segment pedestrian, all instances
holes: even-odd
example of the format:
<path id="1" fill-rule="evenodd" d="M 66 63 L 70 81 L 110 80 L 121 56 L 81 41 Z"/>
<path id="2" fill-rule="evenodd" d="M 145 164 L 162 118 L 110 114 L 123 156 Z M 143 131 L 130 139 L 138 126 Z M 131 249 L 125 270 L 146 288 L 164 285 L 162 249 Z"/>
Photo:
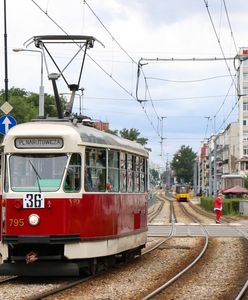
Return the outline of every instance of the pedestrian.
<path id="1" fill-rule="evenodd" d="M 223 197 L 222 193 L 218 193 L 218 194 L 214 201 L 214 210 L 216 214 L 216 223 L 219 224 L 220 224 L 220 218 L 222 214 L 222 197 Z"/>

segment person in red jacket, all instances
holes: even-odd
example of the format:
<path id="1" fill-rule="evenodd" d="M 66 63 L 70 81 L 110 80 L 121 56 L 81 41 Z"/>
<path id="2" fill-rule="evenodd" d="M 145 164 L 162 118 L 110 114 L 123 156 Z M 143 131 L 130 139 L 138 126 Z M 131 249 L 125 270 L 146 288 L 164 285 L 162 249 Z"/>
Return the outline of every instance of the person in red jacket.
<path id="1" fill-rule="evenodd" d="M 214 201 L 214 210 L 216 214 L 216 223 L 219 224 L 220 222 L 220 218 L 222 214 L 222 197 L 223 197 L 222 193 L 218 193 L 218 194 Z"/>

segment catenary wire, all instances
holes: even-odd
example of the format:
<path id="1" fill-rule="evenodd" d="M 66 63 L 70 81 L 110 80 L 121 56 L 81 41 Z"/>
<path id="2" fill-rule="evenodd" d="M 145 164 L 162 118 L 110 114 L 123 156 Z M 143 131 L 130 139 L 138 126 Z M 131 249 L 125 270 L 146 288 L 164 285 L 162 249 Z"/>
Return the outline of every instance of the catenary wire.
<path id="1" fill-rule="evenodd" d="M 123 90 L 130 96 L 135 100 L 137 100 L 133 95 L 132 93 L 131 93 L 121 84 L 110 74 L 95 60 L 87 53 L 86 52 L 87 57 L 95 63 L 108 77 L 112 80 Z M 47 12 L 45 12 L 34 0 L 30 0 L 51 20 L 64 34 L 68 35 L 68 34 L 53 18 L 49 16 Z M 160 135 L 145 109 L 144 105 L 140 105 L 143 110 L 150 124 L 158 136 L 160 136 Z M 117 42 L 116 40 L 115 38 L 115 42 Z M 142 104 L 141 102 L 140 104 Z"/>

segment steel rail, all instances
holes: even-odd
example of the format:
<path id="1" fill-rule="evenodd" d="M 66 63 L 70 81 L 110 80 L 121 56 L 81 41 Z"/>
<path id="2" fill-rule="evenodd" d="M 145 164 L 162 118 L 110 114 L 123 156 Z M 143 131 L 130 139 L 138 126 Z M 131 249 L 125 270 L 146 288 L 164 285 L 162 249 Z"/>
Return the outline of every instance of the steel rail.
<path id="1" fill-rule="evenodd" d="M 89 276 L 81 279 L 70 282 L 69 283 L 61 284 L 61 286 L 55 288 L 48 291 L 39 293 L 34 296 L 27 297 L 26 300 L 39 300 L 44 299 L 44 298 L 58 293 L 85 282 L 91 279 L 97 275 L 92 275 L 94 276 Z"/>
<path id="2" fill-rule="evenodd" d="M 203 248 L 199 255 L 185 268 L 176 275 L 162 285 L 158 288 L 143 298 L 141 299 L 143 300 L 147 300 L 152 298 L 171 285 L 184 274 L 189 270 L 202 258 L 206 251 L 209 243 L 208 237 L 208 233 L 202 224 L 198 221 L 196 217 L 190 214 L 184 207 L 183 209 L 185 214 L 187 214 L 195 221 L 201 226 L 205 234 L 205 243 Z"/>
<path id="3" fill-rule="evenodd" d="M 211 213 L 207 212 L 204 211 L 195 206 L 190 200 L 189 202 L 188 202 L 191 208 L 200 214 L 208 217 L 212 219 L 216 219 L 215 218 Z M 241 230 L 230 224 L 229 223 L 230 220 L 232 220 L 232 218 L 224 218 L 222 217 L 221 223 L 227 224 L 229 226 L 233 228 L 238 232 L 248 241 L 248 235 L 245 235 Z M 248 278 L 247 280 L 241 289 L 239 293 L 235 299 L 235 300 L 239 300 L 243 298 L 248 289 Z"/>

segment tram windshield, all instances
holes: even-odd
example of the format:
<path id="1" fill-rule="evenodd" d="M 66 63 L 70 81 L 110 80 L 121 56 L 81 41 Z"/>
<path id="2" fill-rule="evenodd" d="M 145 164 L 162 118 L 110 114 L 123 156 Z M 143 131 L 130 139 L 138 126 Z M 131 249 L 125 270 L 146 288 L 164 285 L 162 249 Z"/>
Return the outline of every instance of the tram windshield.
<path id="1" fill-rule="evenodd" d="M 9 157 L 9 161 L 10 183 L 11 189 L 16 192 L 29 191 L 35 191 L 40 192 L 49 191 L 53 192 L 58 190 L 61 184 L 66 165 L 68 158 L 67 154 L 14 154 Z"/>

